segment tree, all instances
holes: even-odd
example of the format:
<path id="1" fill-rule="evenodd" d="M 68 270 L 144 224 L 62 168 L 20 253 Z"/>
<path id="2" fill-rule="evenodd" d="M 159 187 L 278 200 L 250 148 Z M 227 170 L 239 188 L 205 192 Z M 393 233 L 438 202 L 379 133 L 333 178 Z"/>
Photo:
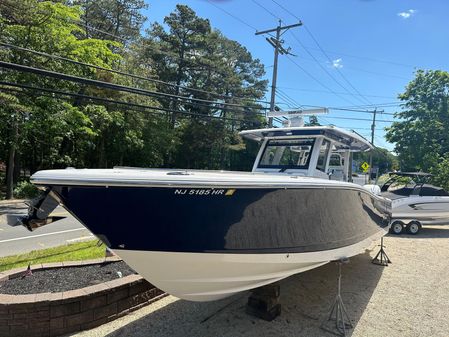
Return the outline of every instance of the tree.
<path id="1" fill-rule="evenodd" d="M 0 93 L 0 106 L 4 106 L 0 111 L 0 119 L 9 130 L 9 135 L 7 130 L 3 130 L 6 141 L 5 145 L 9 148 L 7 165 L 6 188 L 6 199 L 11 199 L 13 196 L 13 183 L 14 165 L 16 158 L 16 154 L 19 141 L 19 121 L 24 118 L 26 107 L 20 104 L 19 100 L 15 96 L 3 93 Z"/>
<path id="2" fill-rule="evenodd" d="M 91 122 L 82 112 L 79 107 L 79 101 L 47 95 L 34 91 L 22 90 L 12 87 L 5 87 L 1 89 L 9 94 L 2 94 L 2 104 L 0 104 L 0 114 L 7 116 L 0 125 L 0 133 L 5 135 L 7 140 L 2 146 L 8 146 L 9 151 L 0 151 L 0 161 L 8 162 L 8 173 L 21 168 L 14 165 L 19 155 L 23 155 L 20 163 L 33 169 L 45 167 L 57 167 L 85 163 L 84 151 L 88 146 L 94 133 L 91 128 Z M 80 10 L 75 7 L 67 7 L 60 3 L 41 2 L 34 0 L 7 1 L 2 3 L 0 25 L 2 41 L 17 46 L 63 56 L 78 61 L 87 62 L 105 67 L 109 67 L 120 58 L 109 48 L 117 43 L 92 39 L 77 39 L 76 34 L 80 29 L 73 21 L 79 20 Z M 97 73 L 92 69 L 14 49 L 1 49 L 0 56 L 6 61 L 67 73 L 85 77 L 97 78 Z M 86 88 L 80 85 L 26 73 L 1 70 L 2 80 L 7 82 L 30 85 L 52 89 L 65 90 L 77 92 L 86 91 Z M 12 185 L 11 174 L 8 174 L 8 193 Z M 4 154 L 9 152 L 8 160 Z"/>
<path id="3" fill-rule="evenodd" d="M 154 24 L 145 37 L 141 37 L 140 30 L 145 19 L 141 11 L 145 6 L 142 0 L 77 0 L 42 1 L 38 0 L 2 0 L 0 4 L 0 31 L 3 42 L 28 50 L 11 47 L 0 49 L 0 59 L 9 62 L 76 76 L 174 95 L 169 97 L 156 94 L 149 96 L 126 92 L 19 71 L 0 69 L 2 80 L 16 85 L 1 85 L 0 116 L 5 123 L 0 123 L 0 162 L 8 162 L 8 172 L 9 192 L 19 172 L 50 168 L 77 167 L 111 167 L 115 165 L 162 167 L 227 168 L 248 169 L 256 151 L 253 145 L 245 142 L 238 136 L 238 130 L 262 126 L 265 121 L 259 112 L 261 107 L 257 100 L 263 97 L 266 89 L 263 65 L 242 46 L 212 29 L 208 20 L 197 16 L 188 6 L 178 5 L 175 11 L 165 18 L 164 25 Z M 71 60 L 90 64 L 104 69 L 58 59 L 58 56 Z M 115 70 L 138 74 L 141 78 L 111 71 Z M 27 85 L 35 88 L 20 88 L 16 86 Z M 36 54 L 32 50 L 53 55 Z"/>
<path id="4" fill-rule="evenodd" d="M 211 28 L 208 20 L 197 17 L 194 11 L 187 6 L 178 4 L 175 11 L 165 18 L 164 23 L 169 27 L 167 32 L 160 23 L 154 23 L 148 33 L 149 36 L 144 41 L 147 46 L 145 52 L 153 61 L 152 63 L 160 79 L 164 81 L 173 83 L 173 86 L 167 86 L 162 84 L 159 89 L 177 96 L 187 94 L 180 86 L 188 86 L 191 80 L 191 69 L 197 66 L 196 60 L 197 56 L 195 52 L 204 48 L 205 44 L 205 38 L 210 32 Z M 177 115 L 176 111 L 181 108 L 178 99 L 173 99 L 162 102 L 163 106 L 174 111 L 171 115 L 171 126 L 175 127 Z"/>
<path id="5" fill-rule="evenodd" d="M 313 115 L 309 117 L 309 122 L 304 125 L 308 126 L 319 126 L 321 125 L 318 120 L 317 116 Z"/>
<path id="6" fill-rule="evenodd" d="M 372 163 L 373 167 L 377 167 L 379 170 L 379 174 L 385 173 L 399 169 L 399 163 L 397 157 L 390 152 L 386 149 L 380 147 L 376 147 L 371 151 L 373 151 L 372 156 Z M 359 153 L 354 153 L 354 159 L 361 163 L 365 162 L 369 163 L 370 152 L 361 152 Z"/>
<path id="7" fill-rule="evenodd" d="M 435 185 L 443 187 L 446 191 L 449 191 L 449 155 L 447 154 L 443 156 L 440 156 L 440 158 L 438 162 L 435 166 L 431 168 L 431 173 L 433 173 L 433 177 L 432 178 L 433 182 Z"/>
<path id="8" fill-rule="evenodd" d="M 217 30 L 212 29 L 208 20 L 198 17 L 194 11 L 185 5 L 177 5 L 176 10 L 164 19 L 167 28 L 157 23 L 152 26 L 144 40 L 141 55 L 142 62 L 151 62 L 157 76 L 161 81 L 173 83 L 173 85 L 158 83 L 158 90 L 187 98 L 183 98 L 161 101 L 162 105 L 172 111 L 170 117 L 171 125 L 177 132 L 180 146 L 174 154 L 166 159 L 170 166 L 187 167 L 230 168 L 231 151 L 241 151 L 243 142 L 236 136 L 238 130 L 249 125 L 261 124 L 262 119 L 258 114 L 261 106 L 254 101 L 263 97 L 268 83 L 260 78 L 264 75 L 264 69 L 259 60 L 253 59 L 250 53 L 240 44 L 225 37 Z M 211 116 L 230 119 L 227 121 L 215 121 Z M 241 123 L 231 122 L 233 118 L 248 121 Z M 194 117 L 187 117 L 189 113 L 194 113 Z"/>
<path id="9" fill-rule="evenodd" d="M 404 93 L 399 96 L 404 103 L 405 110 L 396 114 L 403 120 L 399 122 L 394 122 L 388 130 L 386 137 L 388 141 L 395 143 L 395 147 L 402 170 L 414 170 L 431 171 L 438 167 L 442 160 L 449 156 L 449 116 L 449 73 L 437 70 L 422 71 L 418 70 L 414 79 L 408 84 Z"/>
<path id="10" fill-rule="evenodd" d="M 147 18 L 140 12 L 148 7 L 143 0 L 74 0 L 71 4 L 80 6 L 82 10 L 82 14 L 80 18 L 81 26 L 84 26 L 84 33 L 87 38 L 94 38 L 104 40 L 112 40 L 129 43 L 140 37 L 140 30 Z"/>

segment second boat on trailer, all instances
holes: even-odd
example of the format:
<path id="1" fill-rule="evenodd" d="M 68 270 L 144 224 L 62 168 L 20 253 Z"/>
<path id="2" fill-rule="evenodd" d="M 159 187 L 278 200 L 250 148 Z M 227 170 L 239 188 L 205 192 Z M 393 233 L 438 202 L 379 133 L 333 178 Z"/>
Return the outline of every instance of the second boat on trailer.
<path id="1" fill-rule="evenodd" d="M 386 233 L 391 212 L 390 201 L 350 182 L 350 152 L 370 150 L 370 143 L 355 133 L 329 126 L 304 127 L 291 125 L 286 127 L 243 131 L 240 136 L 262 142 L 252 172 L 240 172 L 125 168 L 103 169 L 72 169 L 39 171 L 32 176 L 31 181 L 46 190 L 45 197 L 41 198 L 23 222 L 31 230 L 52 221 L 47 217 L 55 205 L 54 198 L 127 263 L 146 279 L 161 289 L 180 298 L 196 301 L 207 301 L 223 298 L 242 291 L 262 286 L 341 258 L 357 255 Z M 335 175 L 335 168 L 329 169 L 330 156 L 337 154 L 342 157 L 341 174 Z"/>
<path id="2" fill-rule="evenodd" d="M 445 225 L 449 223 L 449 193 L 440 187 L 429 184 L 432 174 L 421 172 L 389 172 L 390 178 L 380 187 L 381 195 L 384 197 L 392 200 L 392 217 L 390 229 L 393 234 L 400 234 L 404 232 L 415 235 L 419 233 L 423 225 Z"/>

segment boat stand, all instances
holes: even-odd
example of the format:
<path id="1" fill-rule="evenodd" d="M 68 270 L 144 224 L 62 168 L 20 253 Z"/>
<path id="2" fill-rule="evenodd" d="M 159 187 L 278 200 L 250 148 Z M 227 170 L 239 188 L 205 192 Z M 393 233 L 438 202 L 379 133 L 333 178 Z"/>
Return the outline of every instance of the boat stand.
<path id="1" fill-rule="evenodd" d="M 346 330 L 354 328 L 351 322 L 348 314 L 345 308 L 341 295 L 341 290 L 342 264 L 349 263 L 349 259 L 343 258 L 335 263 L 338 265 L 337 294 L 334 302 L 330 309 L 328 319 L 322 323 L 320 327 L 324 330 L 334 333 L 335 331 L 328 330 L 325 326 L 326 323 L 330 321 L 335 321 L 335 328 L 340 335 L 346 336 Z"/>
<path id="2" fill-rule="evenodd" d="M 281 314 L 281 304 L 279 303 L 280 295 L 280 284 L 276 282 L 252 290 L 247 302 L 246 309 L 246 313 L 259 318 L 267 321 L 271 321 Z"/>
<path id="3" fill-rule="evenodd" d="M 383 236 L 381 239 L 380 249 L 379 251 L 373 259 L 371 263 L 383 266 L 388 266 L 389 263 L 392 263 L 388 256 L 387 255 L 384 249 L 385 247 L 383 243 Z"/>

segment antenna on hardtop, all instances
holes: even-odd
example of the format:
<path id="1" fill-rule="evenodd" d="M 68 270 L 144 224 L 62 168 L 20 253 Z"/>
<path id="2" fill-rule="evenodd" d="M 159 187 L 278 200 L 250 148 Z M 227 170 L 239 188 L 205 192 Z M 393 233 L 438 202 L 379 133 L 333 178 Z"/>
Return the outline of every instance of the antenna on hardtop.
<path id="1" fill-rule="evenodd" d="M 305 125 L 303 117 L 306 116 L 316 115 L 323 114 L 328 114 L 329 110 L 326 108 L 318 108 L 316 109 L 295 110 L 287 111 L 269 111 L 267 116 L 271 118 L 276 117 L 286 117 L 287 119 L 283 121 L 283 127 L 301 127 Z"/>

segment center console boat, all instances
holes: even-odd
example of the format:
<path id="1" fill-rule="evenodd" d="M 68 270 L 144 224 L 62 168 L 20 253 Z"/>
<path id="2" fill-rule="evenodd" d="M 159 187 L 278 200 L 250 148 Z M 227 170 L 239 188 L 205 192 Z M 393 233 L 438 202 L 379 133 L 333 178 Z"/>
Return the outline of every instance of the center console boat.
<path id="1" fill-rule="evenodd" d="M 352 152 L 369 150 L 373 147 L 367 140 L 355 133 L 331 126 L 316 126 L 308 127 L 295 124 L 291 123 L 282 127 L 242 131 L 240 136 L 260 143 L 260 149 L 251 172 L 210 171 L 183 169 L 155 169 L 135 168 L 46 170 L 37 172 L 30 178 L 32 182 L 45 190 L 44 196 L 38 200 L 23 223 L 32 230 L 51 221 L 50 212 L 58 202 L 128 264 L 151 283 L 163 290 L 180 298 L 195 301 L 207 301 L 223 298 L 242 291 L 262 286 L 333 261 L 359 254 L 388 231 L 388 221 L 391 214 L 391 202 L 350 181 L 350 158 Z M 337 154 L 341 165 L 338 172 L 330 164 L 331 158 Z"/>

